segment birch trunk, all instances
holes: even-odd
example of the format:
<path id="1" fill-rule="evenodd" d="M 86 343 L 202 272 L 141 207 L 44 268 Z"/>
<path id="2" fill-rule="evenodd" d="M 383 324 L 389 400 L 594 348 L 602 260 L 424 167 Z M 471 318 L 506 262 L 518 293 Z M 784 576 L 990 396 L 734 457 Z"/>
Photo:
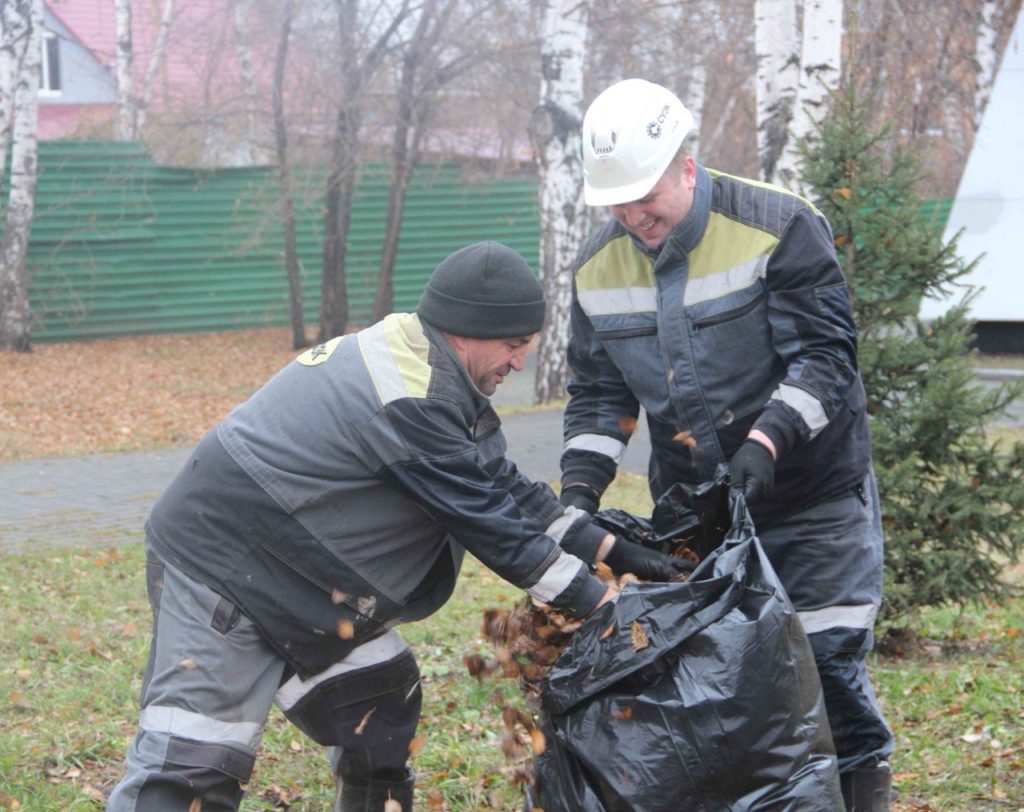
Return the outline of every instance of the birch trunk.
<path id="1" fill-rule="evenodd" d="M 973 112 L 972 116 L 975 132 L 980 126 L 982 117 L 989 98 L 999 62 L 999 56 L 997 52 L 997 42 L 998 32 L 995 24 L 995 20 L 998 4 L 995 0 L 984 0 L 979 12 L 978 25 L 975 38 L 975 59 L 978 66 L 975 89 Z M 1014 22 L 1010 20 L 1011 31 Z M 1012 40 L 1007 47 L 1013 47 Z"/>
<path id="2" fill-rule="evenodd" d="M 788 131 L 798 93 L 800 56 L 796 20 L 796 0 L 755 0 L 755 50 L 757 61 L 756 94 L 758 157 L 761 178 L 772 183 L 776 178 L 778 161 L 787 144 Z"/>
<path id="3" fill-rule="evenodd" d="M 827 111 L 830 91 L 839 85 L 843 11 L 842 0 L 805 0 L 803 21 L 798 93 L 789 132 L 776 166 L 773 181 L 789 188 L 796 188 L 799 171 L 799 143 L 812 136 Z"/>
<path id="4" fill-rule="evenodd" d="M 135 109 L 135 120 L 132 127 L 134 136 L 140 135 L 144 129 L 152 94 L 154 80 L 165 50 L 169 31 L 174 18 L 175 0 L 165 0 L 158 31 L 158 35 L 149 59 L 143 81 L 142 90 Z"/>
<path id="5" fill-rule="evenodd" d="M 132 24 L 130 0 L 114 0 L 116 24 L 116 40 L 115 65 L 119 99 L 118 134 L 121 140 L 130 141 L 135 139 L 137 114 L 133 75 L 133 59 Z"/>
<path id="6" fill-rule="evenodd" d="M 0 241 L 0 348 L 26 352 L 31 349 L 31 312 L 28 296 L 27 250 L 33 215 L 37 172 L 37 102 L 40 79 L 43 9 L 42 0 L 17 4 L 28 17 L 24 52 L 14 94 L 13 140 L 8 200 L 3 235 Z"/>
<path id="7" fill-rule="evenodd" d="M 566 353 L 569 331 L 573 264 L 586 233 L 588 220 L 583 199 L 583 175 L 578 141 L 582 119 L 580 101 L 583 95 L 583 72 L 589 3 L 577 0 L 548 0 L 544 12 L 541 52 L 542 58 L 541 103 L 532 116 L 530 130 L 539 177 L 540 241 L 540 276 L 547 302 L 546 320 L 539 340 L 534 402 L 543 403 L 565 396 L 568 380 Z"/>
<path id="8" fill-rule="evenodd" d="M 24 55 L 30 29 L 30 0 L 0 0 L 0 188 L 2 188 L 6 162 L 7 151 L 10 144 L 14 119 L 15 98 L 20 68 Z"/>
<path id="9" fill-rule="evenodd" d="M 257 86 L 253 69 L 252 48 L 252 36 L 249 13 L 252 0 L 237 0 L 234 11 L 234 20 L 236 51 L 239 68 L 239 78 L 244 100 L 244 119 L 245 125 L 243 141 L 241 148 L 243 162 L 250 165 L 262 162 L 264 156 L 259 146 L 257 115 L 259 107 Z"/>

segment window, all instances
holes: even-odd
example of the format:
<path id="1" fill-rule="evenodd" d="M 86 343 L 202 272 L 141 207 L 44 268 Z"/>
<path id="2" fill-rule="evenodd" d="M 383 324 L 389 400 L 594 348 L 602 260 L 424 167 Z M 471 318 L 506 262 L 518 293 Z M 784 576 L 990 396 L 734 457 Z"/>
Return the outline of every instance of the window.
<path id="1" fill-rule="evenodd" d="M 42 71 L 40 93 L 48 95 L 57 95 L 62 91 L 60 60 L 60 39 L 52 33 L 48 32 L 43 36 Z"/>

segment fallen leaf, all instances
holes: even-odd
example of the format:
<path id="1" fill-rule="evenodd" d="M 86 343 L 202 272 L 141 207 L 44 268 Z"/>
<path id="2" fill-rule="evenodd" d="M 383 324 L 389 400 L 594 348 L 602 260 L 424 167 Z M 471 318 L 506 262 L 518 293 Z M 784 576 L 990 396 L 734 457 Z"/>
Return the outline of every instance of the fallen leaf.
<path id="1" fill-rule="evenodd" d="M 619 428 L 624 434 L 631 435 L 635 432 L 637 425 L 637 421 L 635 418 L 628 416 L 622 416 L 619 421 Z"/>
<path id="2" fill-rule="evenodd" d="M 408 750 L 411 758 L 415 758 L 421 754 L 425 744 L 425 735 L 420 735 L 415 737 L 409 742 Z"/>
<path id="3" fill-rule="evenodd" d="M 631 638 L 634 651 L 638 651 L 650 645 L 650 640 L 645 630 L 639 621 L 634 621 L 631 626 Z"/>
<path id="4" fill-rule="evenodd" d="M 610 714 L 612 718 L 619 720 L 626 721 L 630 720 L 632 716 L 632 705 L 628 705 L 620 710 L 614 711 Z"/>
<path id="5" fill-rule="evenodd" d="M 689 431 L 682 431 L 673 436 L 673 440 L 687 447 L 697 447 L 697 442 L 691 437 L 692 433 Z"/>
<path id="6" fill-rule="evenodd" d="M 544 733 L 539 729 L 535 727 L 530 731 L 531 743 L 531 747 L 534 755 L 539 755 L 543 753 L 546 747 L 546 739 Z"/>
<path id="7" fill-rule="evenodd" d="M 364 731 L 369 719 L 375 711 L 375 707 L 368 710 L 354 730 L 355 735 L 361 735 Z"/>

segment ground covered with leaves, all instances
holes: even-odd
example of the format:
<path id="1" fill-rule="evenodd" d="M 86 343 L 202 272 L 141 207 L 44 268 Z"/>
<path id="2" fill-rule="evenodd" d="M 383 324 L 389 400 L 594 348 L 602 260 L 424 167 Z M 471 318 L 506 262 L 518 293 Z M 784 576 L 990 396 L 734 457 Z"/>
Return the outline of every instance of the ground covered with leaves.
<path id="1" fill-rule="evenodd" d="M 120 773 L 124 751 L 135 730 L 139 684 L 148 644 L 150 619 L 144 591 L 143 556 L 138 543 L 100 550 L 110 539 L 91 539 L 86 546 L 0 554 L 0 810 L 43 812 L 68 809 L 98 810 Z M 0 356 L 0 462 L 57 454 L 145 449 L 190 444 L 292 357 L 286 330 L 259 330 L 218 335 L 133 338 L 37 347 L 32 354 Z M 916 635 L 887 635 L 885 655 L 872 655 L 870 666 L 880 698 L 898 739 L 894 763 L 897 812 L 1024 809 L 1024 601 L 1018 598 L 1007 604 L 929 610 L 913 620 Z M 522 594 L 471 561 L 453 600 L 433 618 L 403 627 L 403 635 L 414 645 L 424 678 L 424 711 L 414 749 L 418 809 L 454 812 L 521 809 L 523 796 L 514 779 L 531 750 L 544 744 L 531 739 L 520 683 L 481 666 L 496 654 L 482 627 L 485 610 L 509 611 L 519 603 Z M 321 810 L 329 808 L 333 791 L 324 752 L 273 711 L 242 810 Z M 623 475 L 614 484 L 604 504 L 645 515 L 650 509 L 643 478 Z M 510 727 L 520 736 L 519 747 L 509 747 Z"/>
<path id="2" fill-rule="evenodd" d="M 36 345 L 31 353 L 0 353 L 0 462 L 55 455 L 148 449 L 193 444 L 235 406 L 299 353 L 290 349 L 289 330 L 265 329 L 216 334 L 130 337 L 74 343 Z"/>

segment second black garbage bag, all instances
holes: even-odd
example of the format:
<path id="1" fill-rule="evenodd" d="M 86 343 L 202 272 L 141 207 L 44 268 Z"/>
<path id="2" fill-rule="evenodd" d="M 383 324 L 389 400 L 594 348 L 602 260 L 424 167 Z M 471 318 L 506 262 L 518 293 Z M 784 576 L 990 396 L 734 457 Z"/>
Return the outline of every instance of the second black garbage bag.
<path id="1" fill-rule="evenodd" d="M 732 526 L 722 544 L 709 553 L 685 583 L 628 585 L 615 602 L 604 605 L 579 629 L 552 668 L 542 696 L 541 728 L 546 735 L 546 747 L 534 762 L 534 783 L 526 804 L 553 812 L 680 812 L 684 810 L 787 810 L 807 812 L 842 810 L 834 749 L 812 652 L 800 622 L 762 548 L 741 497 L 732 507 Z"/>

